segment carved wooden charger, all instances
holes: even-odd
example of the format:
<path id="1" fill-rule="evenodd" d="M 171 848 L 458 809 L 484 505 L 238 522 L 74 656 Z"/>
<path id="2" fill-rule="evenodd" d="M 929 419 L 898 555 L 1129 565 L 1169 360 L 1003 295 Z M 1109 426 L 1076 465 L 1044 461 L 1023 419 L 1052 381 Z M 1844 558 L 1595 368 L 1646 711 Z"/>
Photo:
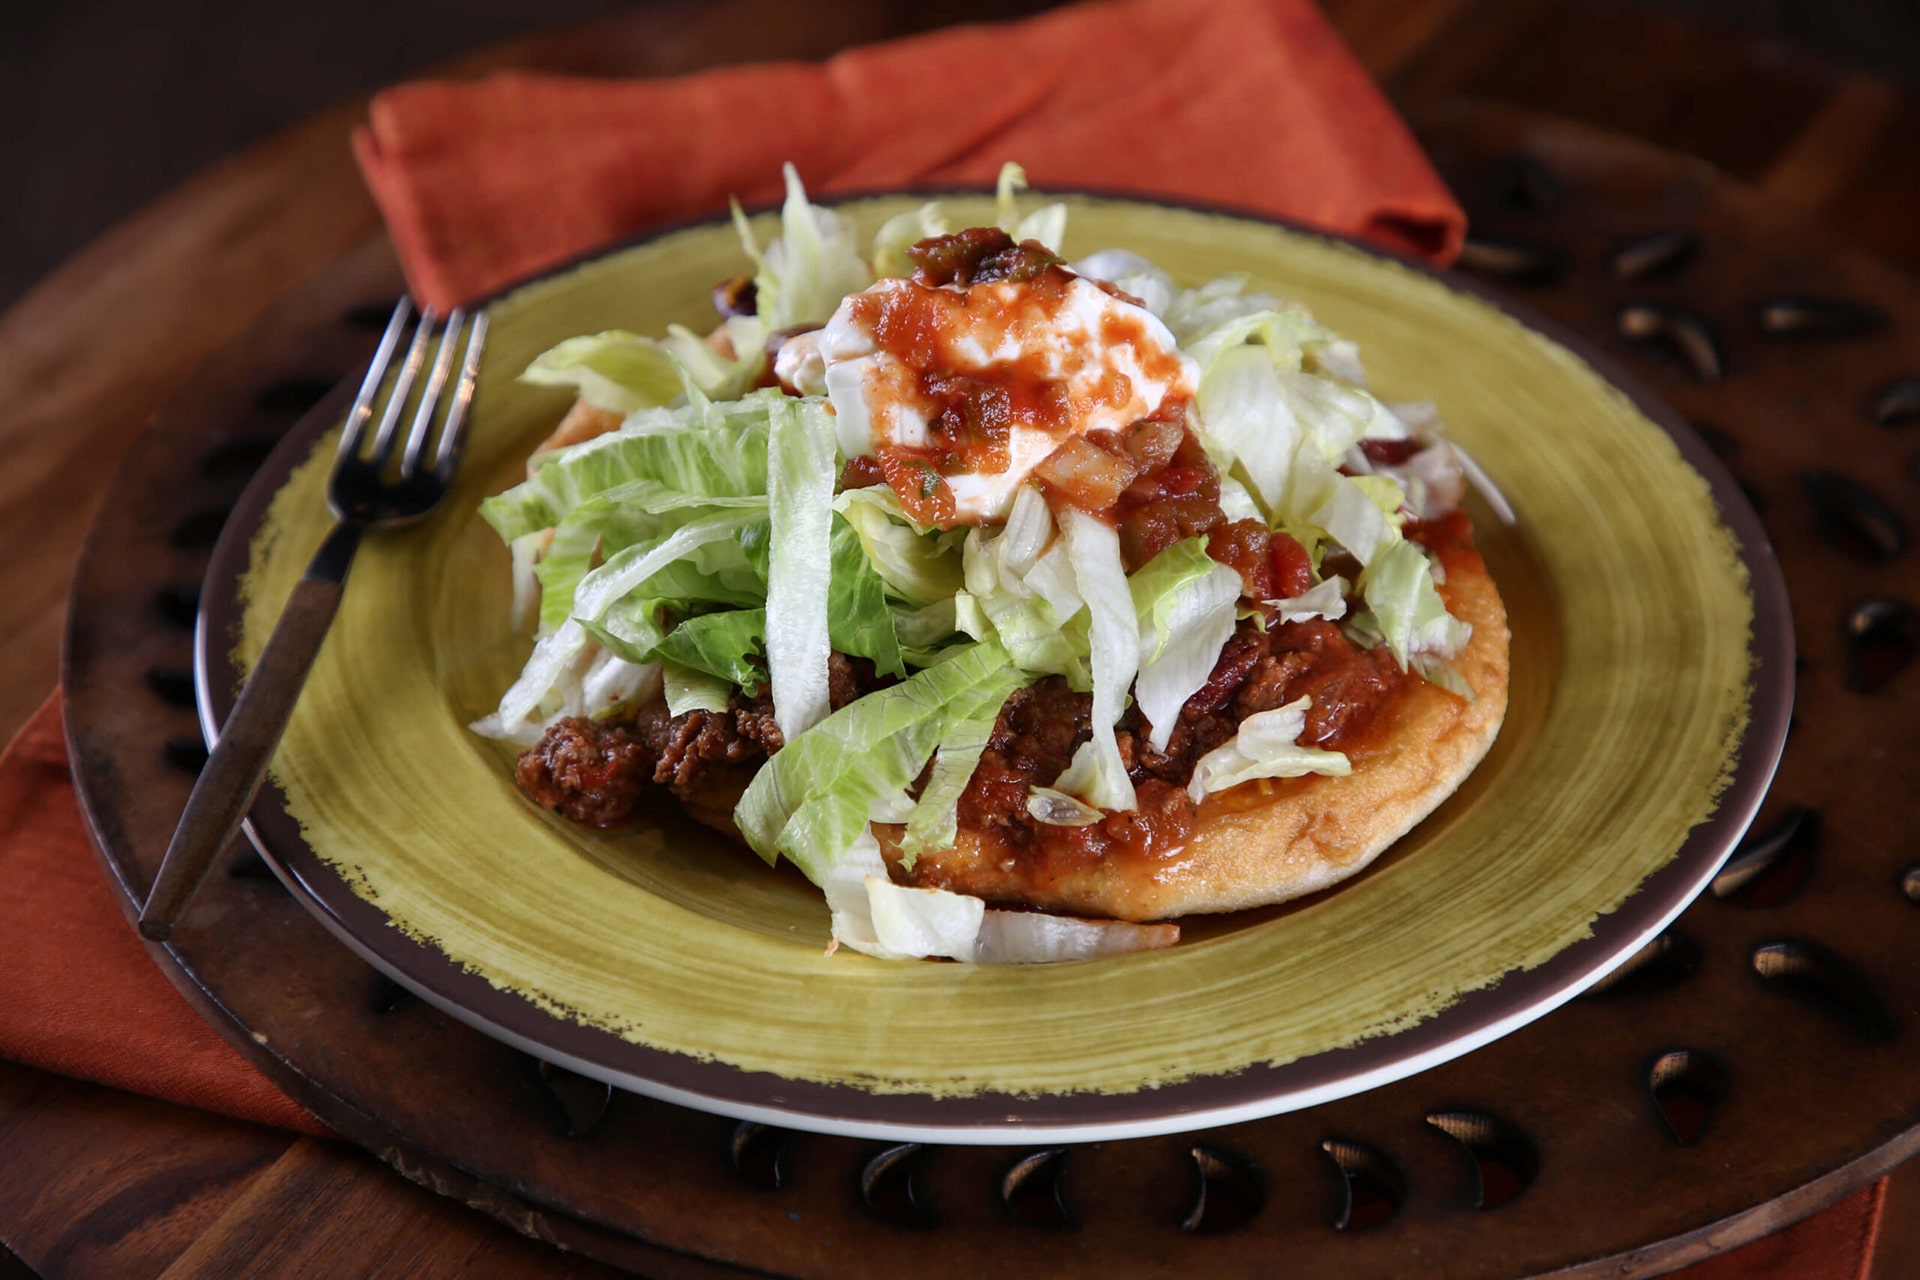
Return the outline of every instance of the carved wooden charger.
<path id="1" fill-rule="evenodd" d="M 206 1015 L 292 1096 L 410 1177 L 481 1207 L 519 1230 L 657 1275 L 969 1274 L 989 1265 L 1051 1272 L 1258 1273 L 1282 1260 L 1298 1274 L 1397 1275 L 1424 1257 L 1461 1276 L 1654 1274 L 1756 1236 L 1823 1206 L 1920 1150 L 1920 1082 L 1909 1049 L 1920 1012 L 1920 669 L 1920 573 L 1903 516 L 1920 488 L 1920 289 L 1886 266 L 1821 239 L 1695 162 L 1519 113 L 1459 105 L 1414 122 L 1475 219 L 1467 265 L 1627 359 L 1706 434 L 1753 497 L 1787 572 L 1802 659 L 1796 721 L 1770 801 L 1736 859 L 1677 925 L 1599 989 L 1504 1040 L 1418 1077 L 1307 1111 L 1204 1133 L 1053 1149 L 900 1146 L 778 1131 L 672 1107 L 546 1067 L 417 1002 L 357 960 L 282 892 L 257 858 L 239 852 L 159 959 Z M 398 278 L 385 248 L 371 245 L 292 297 L 248 341 L 205 369 L 156 421 L 113 486 L 76 581 L 66 655 L 67 716 L 82 799 L 117 888 L 143 894 L 203 753 L 188 670 L 198 581 L 225 512 L 280 433 L 368 355 Z"/>

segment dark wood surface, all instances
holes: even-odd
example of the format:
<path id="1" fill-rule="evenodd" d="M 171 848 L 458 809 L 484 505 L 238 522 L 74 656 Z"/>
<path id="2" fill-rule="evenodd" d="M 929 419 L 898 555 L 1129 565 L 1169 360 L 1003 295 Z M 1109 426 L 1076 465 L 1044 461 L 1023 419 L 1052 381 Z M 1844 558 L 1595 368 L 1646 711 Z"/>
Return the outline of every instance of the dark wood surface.
<path id="1" fill-rule="evenodd" d="M 67 571 L 112 457 L 186 373 L 302 280 L 324 271 L 376 229 L 341 146 L 350 106 L 220 166 L 92 246 L 0 320 L 0 442 L 17 462 L 0 481 L 0 524 L 31 552 L 10 568 L 0 659 L 16 676 L 0 719 L 10 731 L 48 685 Z M 456 1204 L 409 1185 L 363 1154 L 8 1066 L 0 1067 L 0 1239 L 26 1264 L 51 1275 L 561 1275 L 611 1273 L 531 1242 Z M 1912 156 L 1920 153 L 1920 109 L 1912 95 L 1667 20 L 1622 18 L 1538 0 L 1356 0 L 1328 5 L 1336 24 L 1415 115 L 1457 93 L 1553 113 L 1705 158 L 1750 183 L 1774 205 L 1799 209 L 1913 270 L 1920 262 Z M 766 38 L 765 52 L 813 53 L 892 29 L 851 5 L 838 22 L 781 22 L 782 5 L 739 3 L 676 12 L 675 40 L 660 41 L 659 16 L 509 50 L 500 59 L 606 70 L 672 71 L 738 52 L 742 28 Z M 1879 1278 L 1920 1273 L 1912 1248 L 1913 1174 L 1895 1178 Z M 1635 83 L 1589 51 L 1603 46 L 1637 50 Z M 126 340 L 102 361 L 99 335 L 109 322 Z M 177 299 L 190 294 L 207 304 L 183 311 Z"/>

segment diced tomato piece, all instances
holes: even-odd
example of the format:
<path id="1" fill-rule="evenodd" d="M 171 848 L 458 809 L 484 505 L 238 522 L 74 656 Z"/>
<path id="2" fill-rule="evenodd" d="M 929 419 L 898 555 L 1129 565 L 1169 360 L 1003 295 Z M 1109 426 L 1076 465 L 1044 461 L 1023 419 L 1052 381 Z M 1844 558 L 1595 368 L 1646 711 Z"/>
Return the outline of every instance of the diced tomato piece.
<path id="1" fill-rule="evenodd" d="M 1269 598 L 1284 599 L 1300 596 L 1313 586 L 1311 559 L 1305 548 L 1292 536 L 1283 532 L 1275 532 L 1271 537 L 1270 543 L 1275 595 Z"/>
<path id="2" fill-rule="evenodd" d="M 906 514 L 922 526 L 952 527 L 956 518 L 956 505 L 951 489 L 931 459 L 913 451 L 883 446 L 878 452 L 879 462 L 887 482 L 897 495 Z"/>

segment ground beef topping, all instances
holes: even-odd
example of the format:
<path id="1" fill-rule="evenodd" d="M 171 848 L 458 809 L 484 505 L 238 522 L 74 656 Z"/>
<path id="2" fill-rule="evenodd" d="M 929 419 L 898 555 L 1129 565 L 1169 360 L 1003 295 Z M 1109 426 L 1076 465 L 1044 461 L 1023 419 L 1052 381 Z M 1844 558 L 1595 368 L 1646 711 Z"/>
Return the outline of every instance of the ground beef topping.
<path id="1" fill-rule="evenodd" d="M 653 775 L 656 757 L 623 726 L 607 729 L 585 718 L 565 718 L 549 728 L 539 744 L 519 757 L 516 773 L 519 784 L 536 802 L 583 826 L 603 827 L 625 821 Z"/>
<path id="2" fill-rule="evenodd" d="M 728 816 L 761 763 L 784 743 L 765 690 L 752 695 L 736 694 L 725 711 L 694 710 L 673 718 L 657 701 L 637 709 L 622 721 L 603 723 L 576 717 L 563 719 L 549 728 L 540 743 L 520 756 L 516 772 L 520 785 L 538 804 L 582 825 L 605 828 L 628 821 L 650 784 L 666 787 L 692 815 L 704 821 Z M 829 659 L 829 701 L 835 710 L 893 681 L 877 675 L 870 661 L 835 652 Z"/>

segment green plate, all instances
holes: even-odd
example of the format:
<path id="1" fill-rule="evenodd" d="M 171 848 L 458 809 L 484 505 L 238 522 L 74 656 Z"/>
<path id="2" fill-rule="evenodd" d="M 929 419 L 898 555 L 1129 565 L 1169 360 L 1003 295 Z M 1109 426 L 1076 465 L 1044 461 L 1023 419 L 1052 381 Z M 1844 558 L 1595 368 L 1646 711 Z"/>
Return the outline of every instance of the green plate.
<path id="1" fill-rule="evenodd" d="M 1171 950 L 1068 965 L 995 968 L 826 955 L 828 913 L 813 887 L 660 806 L 619 836 L 574 829 L 529 803 L 512 784 L 510 753 L 467 732 L 518 672 L 531 639 L 510 629 L 508 554 L 474 513 L 480 499 L 511 484 L 568 399 L 513 379 L 535 353 L 582 331 L 710 325 L 709 286 L 743 268 L 733 230 L 718 221 L 669 230 L 498 297 L 461 480 L 434 521 L 363 545 L 341 608 L 250 821 L 256 841 L 288 884 L 352 947 L 445 1010 L 551 1061 L 641 1092 L 713 1111 L 816 1130 L 961 1142 L 1101 1139 L 1221 1124 L 1307 1105 L 1392 1080 L 1476 1047 L 1567 1000 L 1649 940 L 1702 888 L 1750 822 L 1781 750 L 1792 686 L 1785 591 L 1758 522 L 1694 436 L 1598 357 L 1449 277 L 1274 222 L 1184 207 L 1075 195 L 1066 252 L 1130 247 L 1190 283 L 1235 270 L 1356 340 L 1385 399 L 1429 398 L 1517 509 L 1513 528 L 1476 509 L 1480 543 L 1512 616 L 1510 713 L 1492 754 L 1448 802 L 1360 878 L 1286 908 L 1188 922 L 1186 941 Z M 322 495 L 342 405 L 334 402 L 298 428 L 259 475 L 225 530 L 204 594 L 200 655 L 208 725 L 224 719 L 236 684 L 329 523 Z M 868 198 L 842 207 L 867 230 L 923 195 Z M 990 220 L 989 199 L 959 196 L 954 215 Z"/>

